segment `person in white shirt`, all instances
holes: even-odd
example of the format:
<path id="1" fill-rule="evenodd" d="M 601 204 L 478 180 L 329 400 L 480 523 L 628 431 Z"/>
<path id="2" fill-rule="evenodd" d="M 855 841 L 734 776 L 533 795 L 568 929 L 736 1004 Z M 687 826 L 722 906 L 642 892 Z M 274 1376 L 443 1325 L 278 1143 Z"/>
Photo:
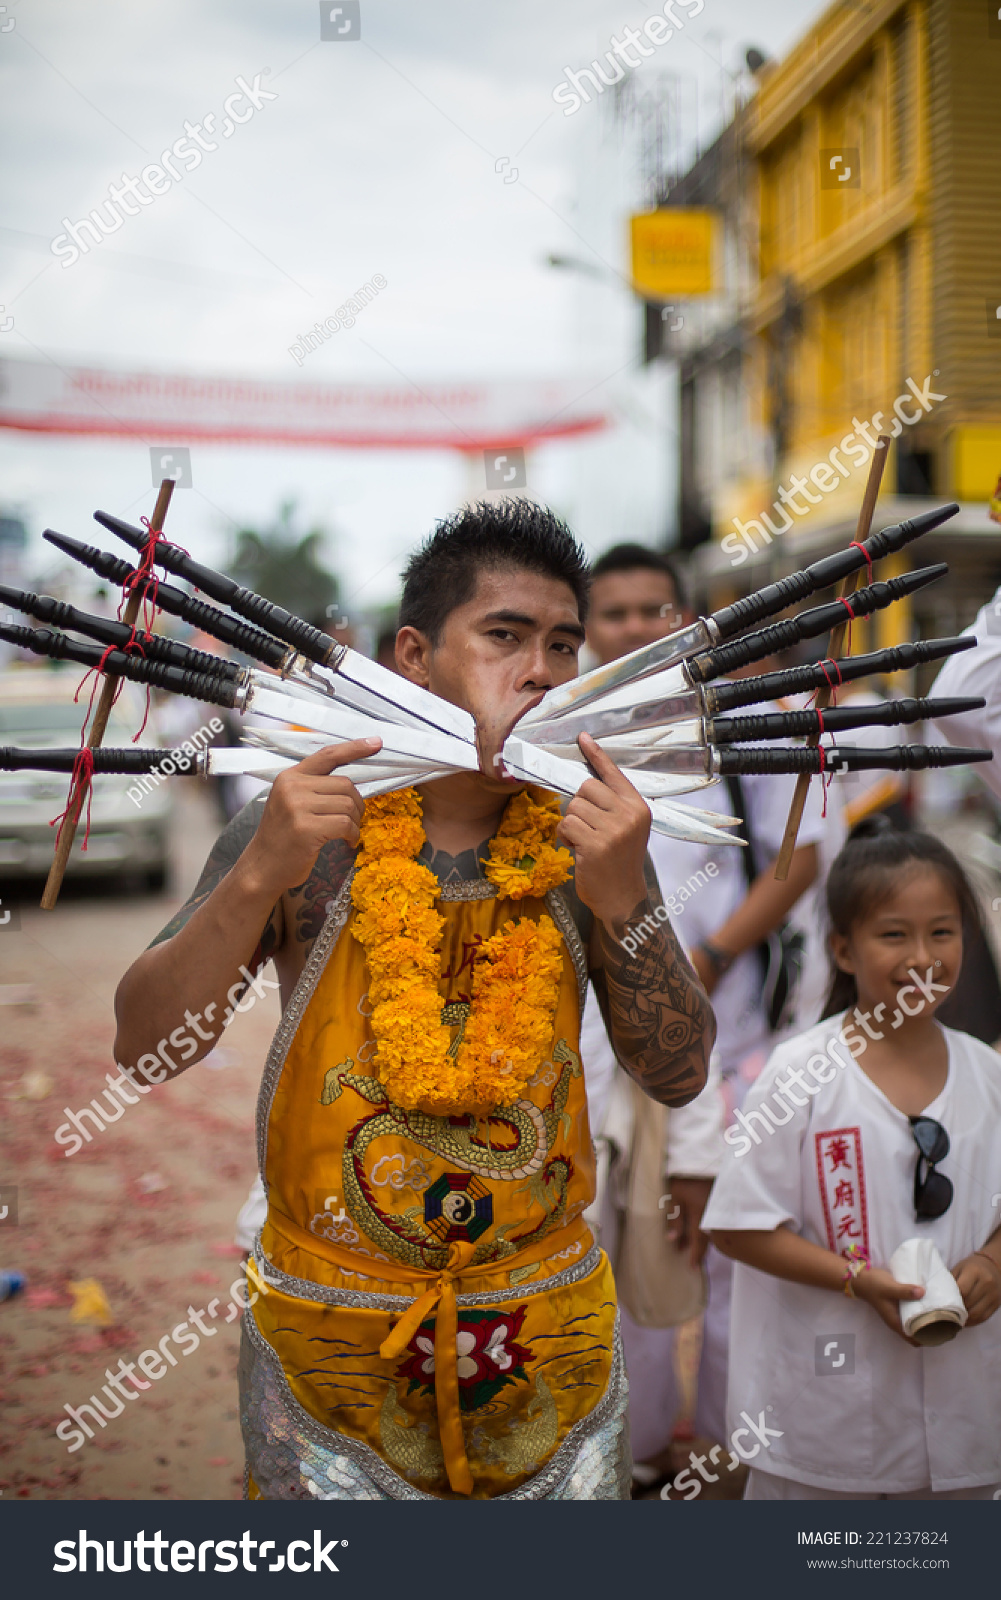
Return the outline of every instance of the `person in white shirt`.
<path id="1" fill-rule="evenodd" d="M 997 799 L 1001 799 L 1001 591 L 1000 587 L 992 599 L 980 609 L 972 625 L 964 630 L 964 636 L 974 635 L 977 646 L 948 658 L 939 672 L 930 693 L 936 696 L 981 696 L 987 701 L 983 708 L 944 719 L 941 724 L 928 724 L 929 743 L 949 743 L 963 747 L 986 747 L 993 750 L 996 760 L 977 765 L 976 772 Z"/>
<path id="2" fill-rule="evenodd" d="M 934 1014 L 960 973 L 965 928 L 975 927 L 979 914 L 972 890 L 951 852 L 929 834 L 896 832 L 885 818 L 873 817 L 854 830 L 828 876 L 828 905 L 836 975 L 825 1021 L 778 1047 L 725 1137 L 730 1149 L 703 1220 L 718 1247 L 735 1260 L 728 1420 L 755 1419 L 755 1441 L 743 1436 L 751 1463 L 746 1499 L 993 1498 L 1001 1487 L 1001 1183 L 1001 1062 L 993 1051 L 969 1035 L 941 1027 Z M 913 1239 L 933 1242 L 955 1282 L 957 1315 L 967 1317 L 953 1341 L 931 1346 L 903 1333 L 901 1304 L 925 1299 L 923 1284 L 898 1282 L 889 1269 L 894 1252 Z"/>
<path id="3" fill-rule="evenodd" d="M 770 868 L 781 844 L 796 779 L 764 776 L 741 780 L 741 804 L 752 843 L 752 885 L 748 883 L 740 847 L 708 847 L 651 834 L 650 854 L 673 925 L 712 1000 L 717 1020 L 717 1038 L 706 1088 L 689 1106 L 669 1113 L 665 1163 L 673 1207 L 679 1212 L 671 1231 L 696 1264 L 706 1256 L 706 1240 L 698 1225 L 722 1156 L 722 1127 L 727 1107 L 740 1104 L 754 1075 L 764 1064 L 771 1043 L 758 945 L 783 920 L 818 872 L 817 843 L 825 832 L 818 787 L 812 785 L 787 881 L 776 882 Z M 643 546 L 627 543 L 608 550 L 594 565 L 586 641 L 601 665 L 668 634 L 691 618 L 672 558 Z M 638 1327 L 622 1307 L 623 1334 L 632 1395 L 630 1417 L 634 1458 L 642 1464 L 666 1448 L 681 1404 L 673 1370 L 674 1331 Z M 695 1422 L 696 1432 L 723 1440 L 731 1265 L 710 1249 L 706 1261 L 709 1284 Z M 625 1157 L 630 1125 L 622 1115 L 627 1097 L 614 1091 L 616 1066 L 593 995 L 585 1008 L 581 1037 L 591 1119 L 601 1156 L 611 1144 Z M 699 792 L 698 804 L 726 816 L 734 812 L 728 786 L 719 782 Z M 767 662 L 748 671 L 766 671 Z"/>

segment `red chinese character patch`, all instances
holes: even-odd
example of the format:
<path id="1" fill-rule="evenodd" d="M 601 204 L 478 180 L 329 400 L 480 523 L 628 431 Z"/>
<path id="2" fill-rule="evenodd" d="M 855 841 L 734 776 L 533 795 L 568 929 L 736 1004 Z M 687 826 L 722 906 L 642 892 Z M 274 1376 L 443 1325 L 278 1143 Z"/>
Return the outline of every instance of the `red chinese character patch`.
<path id="1" fill-rule="evenodd" d="M 824 1211 L 828 1243 L 831 1250 L 845 1257 L 861 1255 L 868 1261 L 870 1252 L 865 1181 L 860 1127 L 818 1132 L 815 1137 L 818 1180 Z"/>

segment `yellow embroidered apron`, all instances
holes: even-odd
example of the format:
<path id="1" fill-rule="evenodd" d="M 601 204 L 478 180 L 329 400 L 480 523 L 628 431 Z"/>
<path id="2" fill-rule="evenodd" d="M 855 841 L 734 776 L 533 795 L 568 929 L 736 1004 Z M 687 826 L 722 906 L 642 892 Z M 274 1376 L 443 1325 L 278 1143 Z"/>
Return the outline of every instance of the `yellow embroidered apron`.
<path id="1" fill-rule="evenodd" d="M 254 1330 L 277 1357 L 294 1401 L 335 1436 L 367 1445 L 398 1474 L 424 1493 L 485 1498 L 509 1492 L 539 1471 L 606 1394 L 614 1356 L 615 1300 L 611 1271 L 580 1216 L 594 1195 L 594 1164 L 578 1043 L 584 956 L 568 910 L 559 895 L 511 902 L 480 880 L 445 892 L 437 906 L 445 919 L 440 987 L 444 1021 L 452 1025 L 456 1048 L 469 1007 L 471 973 L 477 947 L 511 918 L 555 913 L 564 938 L 562 975 L 551 1049 L 520 1100 L 486 1117 L 437 1118 L 393 1106 L 373 1070 L 364 951 L 350 934 L 348 886 L 334 907 L 276 1037 L 262 1092 L 263 1165 L 270 1203 L 256 1272 L 251 1265 Z"/>

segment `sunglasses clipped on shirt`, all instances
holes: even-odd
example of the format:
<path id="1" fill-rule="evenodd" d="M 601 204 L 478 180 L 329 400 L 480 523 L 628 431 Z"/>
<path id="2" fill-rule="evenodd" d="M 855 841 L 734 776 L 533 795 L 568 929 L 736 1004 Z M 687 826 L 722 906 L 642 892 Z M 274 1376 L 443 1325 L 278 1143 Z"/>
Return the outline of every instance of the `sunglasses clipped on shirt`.
<path id="1" fill-rule="evenodd" d="M 909 1117 L 913 1136 L 919 1151 L 914 1180 L 914 1207 L 917 1220 L 933 1220 L 943 1215 L 952 1203 L 955 1191 L 951 1180 L 937 1170 L 937 1164 L 948 1156 L 950 1149 L 949 1135 L 944 1127 L 934 1119 L 923 1115 Z"/>

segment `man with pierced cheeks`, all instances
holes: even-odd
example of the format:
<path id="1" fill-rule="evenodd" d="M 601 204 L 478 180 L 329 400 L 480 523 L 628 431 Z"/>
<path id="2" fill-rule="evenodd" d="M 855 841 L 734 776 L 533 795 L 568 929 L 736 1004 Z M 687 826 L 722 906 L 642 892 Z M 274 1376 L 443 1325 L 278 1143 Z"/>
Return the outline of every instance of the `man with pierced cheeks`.
<path id="1" fill-rule="evenodd" d="M 651 813 L 641 797 L 587 734 L 579 741 L 593 772 L 560 816 L 552 796 L 508 779 L 497 756 L 512 726 L 551 689 L 576 676 L 589 583 L 583 550 L 555 514 L 522 499 L 467 507 L 439 526 L 407 566 L 396 646 L 398 672 L 475 717 L 482 770 L 426 782 L 416 790 L 425 843 L 409 859 L 431 870 L 435 912 L 443 921 L 438 996 L 452 1037 L 448 1065 L 462 1064 L 464 1030 L 474 1034 L 494 950 L 523 937 L 541 952 L 493 1003 L 518 1019 L 545 996 L 545 1043 L 511 1095 L 433 1115 L 405 1092 L 392 1099 L 373 1027 L 369 972 L 352 884 L 366 804 L 337 769 L 378 749 L 377 738 L 331 745 L 286 771 L 224 829 L 188 902 L 123 978 L 117 997 L 119 1061 L 154 1049 L 186 1009 L 220 1017 L 232 984 L 274 959 L 285 1009 L 262 1081 L 258 1142 L 270 1210 L 249 1267 L 252 1308 L 244 1320 L 240 1394 L 251 1498 L 629 1498 L 625 1384 L 611 1270 L 581 1216 L 593 1196 L 593 1157 L 578 1040 L 587 979 L 594 985 L 618 1060 L 653 1100 L 680 1107 L 703 1089 L 716 1025 L 704 990 L 665 921 L 630 955 L 621 938 L 662 903 L 646 851 Z M 491 846 L 503 828 L 535 841 L 519 862 L 520 891 L 498 872 Z M 513 1069 L 502 1048 L 480 1058 L 483 1072 Z M 383 1044 L 407 1063 L 413 1044 L 398 1035 Z M 565 864 L 548 883 L 539 875 L 541 860 Z M 528 1027 L 507 1034 L 521 1057 Z M 392 916 L 388 898 L 364 916 Z M 209 1053 L 214 1035 L 178 1071 Z"/>

